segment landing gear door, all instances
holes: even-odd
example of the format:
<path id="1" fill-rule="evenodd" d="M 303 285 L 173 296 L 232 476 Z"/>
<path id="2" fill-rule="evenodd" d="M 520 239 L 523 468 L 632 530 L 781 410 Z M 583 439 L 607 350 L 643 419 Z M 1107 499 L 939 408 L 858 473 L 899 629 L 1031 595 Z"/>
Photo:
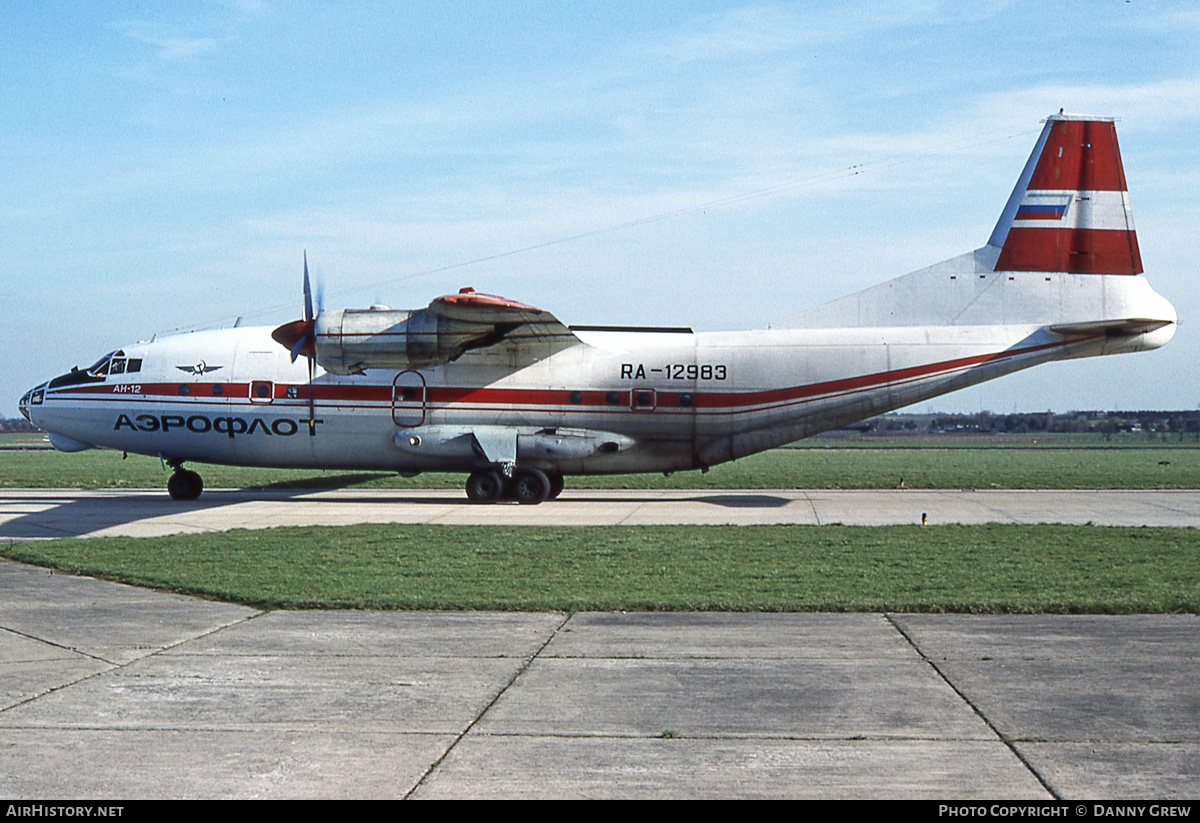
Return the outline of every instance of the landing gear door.
<path id="1" fill-rule="evenodd" d="M 426 382 L 419 372 L 409 370 L 401 372 L 394 378 L 392 396 L 392 413 L 394 424 L 399 427 L 408 428 L 421 426 L 426 420 Z"/>

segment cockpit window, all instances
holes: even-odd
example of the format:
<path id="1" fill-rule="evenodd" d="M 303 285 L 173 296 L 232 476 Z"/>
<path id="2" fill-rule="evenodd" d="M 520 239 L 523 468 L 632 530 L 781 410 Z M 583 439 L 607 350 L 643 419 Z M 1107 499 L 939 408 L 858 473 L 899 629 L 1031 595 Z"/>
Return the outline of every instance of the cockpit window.
<path id="1" fill-rule="evenodd" d="M 133 371 L 140 370 L 140 360 L 136 361 L 139 369 L 127 369 L 127 361 L 123 350 L 118 350 L 107 354 L 86 370 L 88 374 L 94 377 L 103 377 L 109 375 L 123 374 L 127 371 Z"/>
<path id="2" fill-rule="evenodd" d="M 89 375 L 96 376 L 104 376 L 108 374 L 111 359 L 116 352 L 110 352 L 102 357 L 94 364 L 86 370 Z"/>
<path id="3" fill-rule="evenodd" d="M 141 370 L 141 359 L 127 359 L 123 351 L 118 350 L 106 354 L 90 367 L 84 370 L 73 368 L 71 372 L 53 379 L 49 384 L 49 388 L 59 388 L 79 384 L 104 382 L 109 374 L 122 374 Z"/>

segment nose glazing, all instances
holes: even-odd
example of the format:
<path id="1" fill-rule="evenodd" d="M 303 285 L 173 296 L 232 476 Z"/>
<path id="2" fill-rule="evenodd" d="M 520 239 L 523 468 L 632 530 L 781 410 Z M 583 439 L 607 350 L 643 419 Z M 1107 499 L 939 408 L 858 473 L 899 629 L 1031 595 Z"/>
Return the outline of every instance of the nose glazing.
<path id="1" fill-rule="evenodd" d="M 46 384 L 43 383 L 27 392 L 23 395 L 19 401 L 18 406 L 19 411 L 26 420 L 32 423 L 31 411 L 32 407 L 41 404 Z"/>

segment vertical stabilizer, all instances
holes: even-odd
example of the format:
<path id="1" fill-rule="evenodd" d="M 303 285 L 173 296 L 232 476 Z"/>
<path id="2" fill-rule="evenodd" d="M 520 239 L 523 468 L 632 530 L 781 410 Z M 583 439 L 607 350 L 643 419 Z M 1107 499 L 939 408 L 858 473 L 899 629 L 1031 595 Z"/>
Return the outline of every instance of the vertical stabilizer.
<path id="1" fill-rule="evenodd" d="M 1059 114 L 1048 118 L 1044 129 L 988 243 L 1000 249 L 994 271 L 1031 271 L 1086 274 L 1138 274 L 1143 271 L 1113 119 Z"/>

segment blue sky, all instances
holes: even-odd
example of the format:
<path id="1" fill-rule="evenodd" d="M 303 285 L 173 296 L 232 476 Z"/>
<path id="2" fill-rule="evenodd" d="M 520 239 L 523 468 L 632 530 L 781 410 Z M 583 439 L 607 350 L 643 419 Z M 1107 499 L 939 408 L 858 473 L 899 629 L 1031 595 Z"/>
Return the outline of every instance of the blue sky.
<path id="1" fill-rule="evenodd" d="M 1068 2 L 1044 3 L 678 4 L 608 3 L 7 3 L 0 35 L 0 256 L 7 323 L 0 341 L 0 415 L 15 416 L 17 397 L 35 383 L 151 334 L 233 322 L 279 323 L 299 315 L 301 255 L 306 248 L 329 308 L 380 303 L 412 309 L 466 284 L 547 308 L 565 322 L 688 325 L 702 331 L 755 327 L 984 244 L 1047 114 L 1059 110 L 1116 116 L 1147 276 L 1181 313 L 1177 338 L 1160 352 L 1046 366 L 919 406 L 950 411 L 1197 407 L 1200 292 L 1193 283 L 1200 212 L 1200 7 L 1193 3 Z"/>

